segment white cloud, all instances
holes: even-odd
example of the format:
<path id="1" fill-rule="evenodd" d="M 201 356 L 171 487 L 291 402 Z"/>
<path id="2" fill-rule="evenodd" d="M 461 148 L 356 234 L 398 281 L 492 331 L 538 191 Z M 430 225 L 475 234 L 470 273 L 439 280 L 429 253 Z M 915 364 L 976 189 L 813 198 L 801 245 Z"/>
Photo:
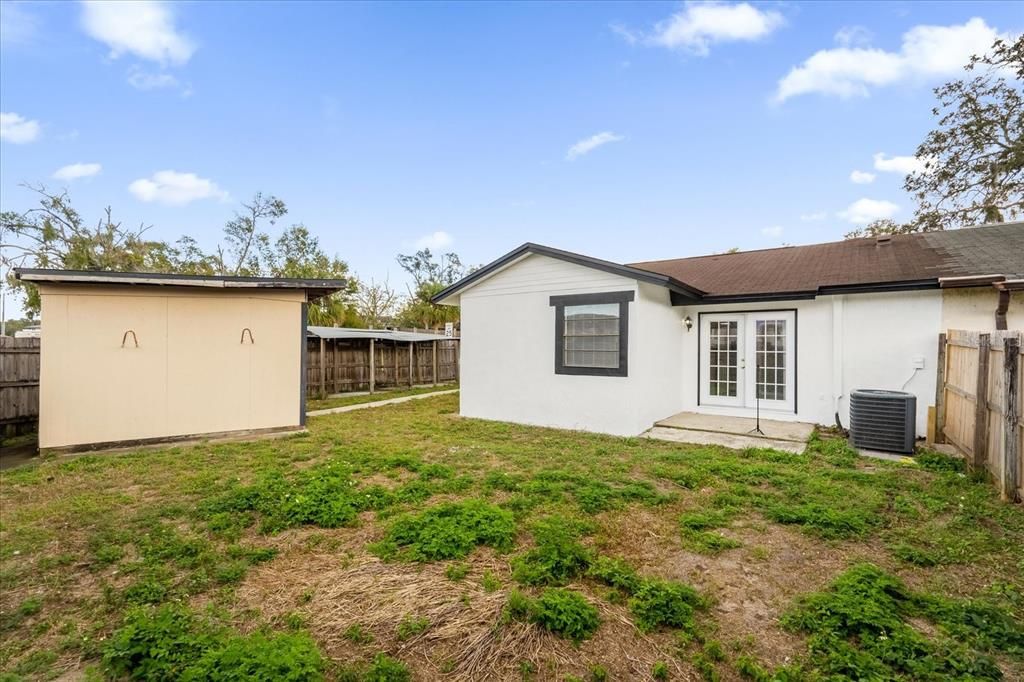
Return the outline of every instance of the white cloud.
<path id="1" fill-rule="evenodd" d="M 101 172 L 102 166 L 98 163 L 74 163 L 60 168 L 53 174 L 53 178 L 60 180 L 65 180 L 69 181 L 81 178 L 94 176 Z"/>
<path id="2" fill-rule="evenodd" d="M 15 144 L 22 144 L 34 141 L 40 135 L 41 127 L 38 121 L 27 119 L 17 113 L 9 112 L 0 113 L 0 139 Z"/>
<path id="3" fill-rule="evenodd" d="M 197 200 L 210 198 L 224 200 L 228 199 L 228 192 L 221 190 L 212 180 L 201 178 L 192 173 L 182 173 L 172 170 L 164 170 L 154 173 L 152 177 L 138 179 L 129 184 L 129 191 L 140 200 L 146 202 L 156 202 L 171 205 L 183 205 Z"/>
<path id="4" fill-rule="evenodd" d="M 823 211 L 819 211 L 800 215 L 800 220 L 806 222 L 813 222 L 825 220 L 828 216 L 827 212 Z"/>
<path id="5" fill-rule="evenodd" d="M 844 26 L 835 34 L 834 39 L 837 44 L 845 47 L 869 45 L 873 37 L 872 33 L 864 26 L 855 25 L 853 26 Z"/>
<path id="6" fill-rule="evenodd" d="M 865 224 L 879 219 L 892 218 L 900 208 L 891 201 L 863 198 L 854 202 L 844 210 L 836 214 L 841 218 L 855 224 Z"/>
<path id="7" fill-rule="evenodd" d="M 971 56 L 987 53 L 996 39 L 1007 36 L 987 25 L 983 19 L 973 18 L 962 25 L 944 26 L 918 25 L 903 34 L 901 48 L 895 52 L 863 46 L 841 31 L 837 36 L 840 47 L 819 51 L 794 68 L 779 81 L 774 100 L 781 102 L 791 97 L 812 93 L 832 95 L 844 98 L 868 96 L 872 88 L 891 85 L 905 81 L 929 81 L 940 77 L 959 75 Z"/>
<path id="8" fill-rule="evenodd" d="M 645 43 L 666 48 L 683 50 L 701 56 L 708 55 L 712 44 L 727 42 L 752 41 L 765 37 L 784 24 L 784 20 L 781 14 L 773 10 L 763 11 L 748 3 L 728 4 L 717 2 L 688 2 L 683 9 L 655 26 L 653 32 L 643 38 Z M 618 31 L 620 35 L 634 35 L 627 32 Z"/>
<path id="9" fill-rule="evenodd" d="M 613 23 L 608 27 L 625 42 L 630 45 L 634 45 L 642 39 L 643 35 L 639 32 L 617 23 Z"/>
<path id="10" fill-rule="evenodd" d="M 782 226 L 777 225 L 766 227 L 761 230 L 762 234 L 766 236 L 776 238 L 781 236 L 784 230 Z"/>
<path id="11" fill-rule="evenodd" d="M 165 72 L 148 72 L 134 65 L 129 71 L 127 80 L 130 85 L 138 90 L 147 91 L 161 89 L 174 89 L 179 91 L 182 97 L 189 97 L 193 92 L 190 85 L 182 82 L 172 74 Z"/>
<path id="12" fill-rule="evenodd" d="M 571 161 L 590 152 L 599 147 L 609 143 L 621 141 L 626 138 L 609 131 L 605 131 L 581 140 L 572 145 L 567 152 L 566 159 Z"/>
<path id="13" fill-rule="evenodd" d="M 858 170 L 853 170 L 850 175 L 850 181 L 856 184 L 870 184 L 876 179 L 876 175 L 869 172 Z"/>
<path id="14" fill-rule="evenodd" d="M 922 173 L 926 172 L 926 160 L 911 156 L 894 156 L 886 158 L 886 153 L 880 152 L 873 155 L 875 170 L 883 172 L 892 172 L 907 175 L 914 172 Z"/>
<path id="15" fill-rule="evenodd" d="M 435 251 L 448 247 L 453 243 L 454 239 L 450 234 L 444 231 L 436 231 L 430 234 L 425 235 L 416 240 L 415 245 L 416 249 L 429 249 Z"/>
<path id="16" fill-rule="evenodd" d="M 104 43 L 110 48 L 111 59 L 130 53 L 140 58 L 163 64 L 185 64 L 196 50 L 196 44 L 177 29 L 169 4 L 155 0 L 88 0 L 82 3 L 82 25 L 88 35 Z"/>

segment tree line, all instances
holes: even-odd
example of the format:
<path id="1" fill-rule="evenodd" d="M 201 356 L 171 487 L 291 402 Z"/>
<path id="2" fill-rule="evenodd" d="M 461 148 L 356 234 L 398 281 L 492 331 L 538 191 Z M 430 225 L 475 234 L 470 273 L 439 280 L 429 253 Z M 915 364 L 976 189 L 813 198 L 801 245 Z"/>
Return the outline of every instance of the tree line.
<path id="1" fill-rule="evenodd" d="M 109 206 L 95 222 L 87 222 L 74 207 L 67 190 L 51 191 L 42 185 L 24 185 L 38 196 L 36 206 L 22 213 L 7 211 L 0 213 L 0 257 L 6 269 L 17 266 L 77 270 L 172 272 L 181 274 L 322 279 L 336 279 L 345 283 L 341 291 L 309 304 L 309 325 L 381 328 L 395 326 L 437 329 L 458 318 L 458 309 L 431 303 L 431 296 L 463 276 L 466 270 L 456 253 L 433 254 L 429 249 L 398 255 L 397 262 L 414 280 L 404 294 L 393 289 L 387 281 L 360 280 L 341 257 L 326 253 L 316 236 L 301 222 L 276 230 L 277 224 L 288 215 L 287 204 L 276 196 L 258 193 L 242 205 L 224 226 L 220 241 L 212 250 L 204 250 L 195 238 L 185 235 L 173 243 L 149 238 L 150 225 L 128 226 L 116 220 Z M 7 285 L 21 297 L 28 317 L 15 327 L 34 321 L 41 309 L 37 287 L 7 274 Z"/>

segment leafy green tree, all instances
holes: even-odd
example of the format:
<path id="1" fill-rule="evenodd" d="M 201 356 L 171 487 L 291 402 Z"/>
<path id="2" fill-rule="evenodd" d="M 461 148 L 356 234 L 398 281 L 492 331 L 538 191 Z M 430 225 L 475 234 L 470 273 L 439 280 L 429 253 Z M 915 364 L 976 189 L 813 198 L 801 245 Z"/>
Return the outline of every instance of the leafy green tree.
<path id="1" fill-rule="evenodd" d="M 165 242 L 145 238 L 149 226 L 127 227 L 113 219 L 109 206 L 95 225 L 86 222 L 72 206 L 66 190 L 55 194 L 42 185 L 24 185 L 38 195 L 38 205 L 22 213 L 7 211 L 0 213 L 0 250 L 5 268 L 23 266 L 77 270 L 167 271 L 173 268 L 179 256 L 176 250 Z M 37 287 L 8 276 L 8 285 L 25 296 L 25 311 L 33 318 L 39 312 L 40 302 Z"/>
<path id="2" fill-rule="evenodd" d="M 413 277 L 416 287 L 426 283 L 438 283 L 446 286 L 453 283 L 465 275 L 466 270 L 457 254 L 449 252 L 435 256 L 428 247 L 410 255 L 398 254 L 397 259 L 400 266 Z"/>
<path id="3" fill-rule="evenodd" d="M 845 234 L 845 238 L 849 239 L 865 237 L 876 237 L 884 235 L 888 235 L 905 234 L 919 231 L 915 223 L 899 223 L 891 219 L 878 219 L 869 223 L 865 226 L 852 231 Z"/>
<path id="4" fill-rule="evenodd" d="M 268 234 L 260 230 L 260 222 L 266 220 L 271 227 L 288 212 L 285 203 L 273 195 L 265 196 L 257 191 L 250 203 L 242 203 L 242 211 L 236 211 L 235 216 L 224 227 L 224 244 L 217 248 L 216 253 L 220 274 L 229 275 L 258 276 L 267 270 L 267 261 L 274 258 L 271 248 L 270 238 Z"/>
<path id="5" fill-rule="evenodd" d="M 263 246 L 264 258 L 270 276 L 278 277 L 316 279 L 337 279 L 346 281 L 345 288 L 334 294 L 310 303 L 308 310 L 308 323 L 314 325 L 359 326 L 359 317 L 353 299 L 359 287 L 358 280 L 350 275 L 347 263 L 336 256 L 330 257 L 321 248 L 318 240 L 304 225 L 298 224 L 285 230 L 272 245 Z"/>
<path id="6" fill-rule="evenodd" d="M 436 256 L 428 249 L 423 249 L 411 255 L 398 255 L 397 260 L 400 266 L 413 277 L 414 285 L 405 304 L 398 314 L 398 318 L 400 326 L 434 329 L 438 329 L 448 322 L 457 322 L 459 318 L 459 311 L 458 307 L 437 305 L 430 300 L 436 294 L 465 275 L 466 270 L 457 254 L 447 253 Z"/>
<path id="7" fill-rule="evenodd" d="M 965 69 L 972 77 L 948 83 L 934 90 L 939 102 L 932 112 L 939 117 L 937 128 L 928 134 L 916 152 L 917 158 L 925 160 L 925 169 L 907 176 L 904 187 L 919 202 L 912 225 L 914 230 L 925 231 L 1012 220 L 1024 215 L 1024 38 L 1024 34 L 1011 41 L 997 40 L 989 54 L 973 57 Z"/>
<path id="8" fill-rule="evenodd" d="M 383 328 L 392 323 L 399 304 L 398 294 L 391 288 L 387 280 L 379 284 L 372 279 L 368 282 L 360 282 L 355 298 L 358 315 L 362 326 L 375 329 Z"/>

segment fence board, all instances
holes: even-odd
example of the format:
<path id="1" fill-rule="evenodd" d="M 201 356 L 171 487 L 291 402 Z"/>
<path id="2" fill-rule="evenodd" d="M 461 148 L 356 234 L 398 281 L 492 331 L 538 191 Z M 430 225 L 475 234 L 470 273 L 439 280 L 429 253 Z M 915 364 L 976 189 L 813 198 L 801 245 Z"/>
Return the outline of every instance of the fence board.
<path id="1" fill-rule="evenodd" d="M 22 430 L 31 429 L 38 420 L 39 402 L 40 338 L 22 338 L 0 337 L 0 426 Z"/>
<path id="2" fill-rule="evenodd" d="M 320 376 L 324 377 L 324 389 L 327 394 L 366 390 L 370 389 L 370 353 L 368 339 L 326 339 L 321 367 L 320 339 L 311 339 L 307 346 L 307 390 L 310 397 L 321 394 Z M 411 354 L 409 343 L 384 340 L 374 342 L 374 388 L 392 388 L 433 382 L 433 341 L 415 342 Z M 458 340 L 439 336 L 437 343 L 437 383 L 458 381 Z"/>
<path id="3" fill-rule="evenodd" d="M 1019 502 L 1024 492 L 1024 407 L 1021 394 L 1024 383 L 1024 372 L 1019 351 L 1022 336 L 1020 331 L 1002 331 L 983 333 L 949 329 L 939 347 L 945 347 L 945 362 L 938 367 L 941 391 L 937 392 L 936 423 L 941 425 L 941 436 L 962 451 L 974 468 L 985 471 L 994 479 L 1004 498 Z"/>

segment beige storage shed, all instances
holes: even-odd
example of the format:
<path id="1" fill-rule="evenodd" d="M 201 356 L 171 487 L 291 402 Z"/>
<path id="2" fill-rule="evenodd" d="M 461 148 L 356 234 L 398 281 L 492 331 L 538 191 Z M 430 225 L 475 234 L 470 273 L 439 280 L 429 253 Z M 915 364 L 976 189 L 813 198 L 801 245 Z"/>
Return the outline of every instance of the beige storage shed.
<path id="1" fill-rule="evenodd" d="M 39 445 L 41 450 L 79 450 L 220 435 L 301 429 L 305 422 L 306 303 L 344 288 L 344 281 L 26 269 L 16 269 L 17 278 L 38 285 L 41 298 L 41 344 Z"/>

